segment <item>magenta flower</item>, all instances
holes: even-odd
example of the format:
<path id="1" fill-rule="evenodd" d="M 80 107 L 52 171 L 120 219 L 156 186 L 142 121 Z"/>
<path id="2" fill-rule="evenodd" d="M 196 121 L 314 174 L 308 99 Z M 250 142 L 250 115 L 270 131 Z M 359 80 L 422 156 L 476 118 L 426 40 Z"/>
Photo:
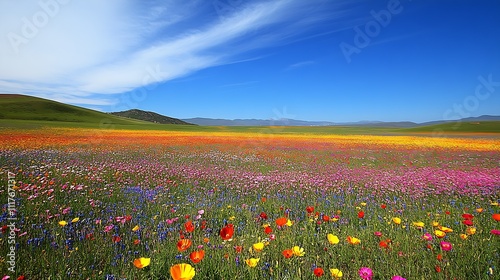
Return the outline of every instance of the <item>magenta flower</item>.
<path id="1" fill-rule="evenodd" d="M 398 275 L 394 276 L 390 279 L 393 280 L 406 280 L 406 278 L 404 278 Z"/>
<path id="2" fill-rule="evenodd" d="M 489 232 L 492 234 L 496 235 L 500 235 L 500 230 L 496 229 L 493 229 Z"/>
<path id="3" fill-rule="evenodd" d="M 370 268 L 366 267 L 361 267 L 359 271 L 359 276 L 364 280 L 372 280 L 373 275 L 373 271 Z"/>
<path id="4" fill-rule="evenodd" d="M 425 239 L 427 241 L 432 241 L 432 239 L 433 239 L 431 234 L 430 233 L 426 233 L 423 235 L 423 239 Z"/>
<path id="5" fill-rule="evenodd" d="M 445 251 L 450 251 L 452 248 L 452 244 L 450 242 L 442 241 L 441 240 L 440 245 L 442 250 Z"/>
<path id="6" fill-rule="evenodd" d="M 374 232 L 374 235 L 378 237 L 381 237 L 382 235 L 382 233 L 378 231 Z"/>

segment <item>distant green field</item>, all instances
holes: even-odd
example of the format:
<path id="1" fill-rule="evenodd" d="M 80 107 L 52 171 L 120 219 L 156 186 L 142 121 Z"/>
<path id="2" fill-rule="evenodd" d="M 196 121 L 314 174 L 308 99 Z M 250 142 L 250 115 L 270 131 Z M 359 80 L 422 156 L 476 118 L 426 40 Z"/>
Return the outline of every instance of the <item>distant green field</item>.
<path id="1" fill-rule="evenodd" d="M 46 127 L 57 127 L 101 129 L 154 130 L 204 132 L 233 132 L 265 134 L 313 134 L 318 135 L 341 134 L 395 135 L 413 134 L 420 135 L 460 135 L 473 133 L 494 134 L 500 133 L 500 121 L 462 122 L 457 122 L 411 128 L 402 128 L 371 126 L 277 126 L 273 127 L 253 126 L 201 126 L 170 124 L 159 124 L 126 118 L 40 98 L 18 95 L 5 95 L 0 95 L 0 128 L 17 129 L 40 129 Z"/>

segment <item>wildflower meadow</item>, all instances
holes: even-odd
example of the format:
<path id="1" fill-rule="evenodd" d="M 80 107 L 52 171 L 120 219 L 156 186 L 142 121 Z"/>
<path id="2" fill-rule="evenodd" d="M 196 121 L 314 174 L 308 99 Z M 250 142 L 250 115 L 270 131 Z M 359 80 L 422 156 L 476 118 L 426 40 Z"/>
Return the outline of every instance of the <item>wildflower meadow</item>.
<path id="1" fill-rule="evenodd" d="M 207 131 L 97 130 L 78 128 L 49 128 L 41 130 L 1 130 L 0 168 L 1 196 L 0 229 L 0 266 L 2 279 L 314 279 L 500 279 L 500 143 L 497 138 L 472 135 L 437 137 L 422 135 L 364 135 L 305 133 L 260 133 L 249 131 Z"/>

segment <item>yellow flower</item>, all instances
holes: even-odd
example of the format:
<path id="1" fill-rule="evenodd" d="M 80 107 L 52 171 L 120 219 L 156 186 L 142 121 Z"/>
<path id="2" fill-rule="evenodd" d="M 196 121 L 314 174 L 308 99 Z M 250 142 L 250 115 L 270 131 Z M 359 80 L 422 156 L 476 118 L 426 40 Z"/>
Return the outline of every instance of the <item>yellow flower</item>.
<path id="1" fill-rule="evenodd" d="M 338 279 L 342 278 L 343 274 L 342 271 L 341 271 L 338 269 L 330 269 L 330 270 L 332 277 L 336 278 L 334 279 Z"/>
<path id="2" fill-rule="evenodd" d="M 439 222 L 435 221 L 432 222 L 433 227 L 438 227 L 439 226 Z"/>
<path id="3" fill-rule="evenodd" d="M 332 234 L 328 234 L 327 237 L 327 238 L 329 242 L 329 243 L 334 245 L 339 243 L 339 238 L 336 236 Z"/>
<path id="4" fill-rule="evenodd" d="M 366 206 L 368 204 L 366 202 L 362 202 L 361 204 L 360 202 L 361 206 Z"/>
<path id="5" fill-rule="evenodd" d="M 304 249 L 298 246 L 294 246 L 292 249 L 293 254 L 296 256 L 304 256 L 305 254 Z"/>
<path id="6" fill-rule="evenodd" d="M 397 225 L 401 224 L 401 219 L 398 217 L 393 217 L 392 219 L 393 223 L 397 224 Z"/>
<path id="7" fill-rule="evenodd" d="M 434 233 L 438 238 L 442 238 L 446 236 L 446 233 L 440 230 L 436 229 L 434 232 Z"/>
<path id="8" fill-rule="evenodd" d="M 356 245 L 360 244 L 361 241 L 359 241 L 361 240 L 355 237 L 349 236 L 347 237 L 347 241 L 349 244 Z"/>
<path id="9" fill-rule="evenodd" d="M 184 263 L 174 265 L 170 268 L 170 272 L 171 276 L 174 280 L 191 280 L 195 275 L 195 271 L 193 267 L 189 264 L 185 263 Z"/>
<path id="10" fill-rule="evenodd" d="M 236 217 L 234 216 L 230 216 L 232 217 L 229 217 L 230 222 L 231 221 L 235 220 Z"/>
<path id="11" fill-rule="evenodd" d="M 260 259 L 261 258 L 249 258 L 251 259 L 246 259 L 245 261 L 248 266 L 254 268 L 252 267 L 256 267 Z"/>
<path id="12" fill-rule="evenodd" d="M 463 233 L 459 235 L 461 239 L 465 240 L 466 238 L 467 240 L 468 236 L 467 234 L 463 234 Z"/>
<path id="13" fill-rule="evenodd" d="M 474 227 L 467 227 L 466 232 L 467 235 L 473 235 L 475 234 L 477 229 Z"/>
<path id="14" fill-rule="evenodd" d="M 499 203 L 497 202 L 491 202 L 490 205 L 493 206 L 499 206 Z"/>
<path id="15" fill-rule="evenodd" d="M 79 221 L 79 218 L 77 217 L 73 219 L 72 218 L 72 223 L 75 223 Z"/>
<path id="16" fill-rule="evenodd" d="M 422 222 L 420 221 L 418 222 L 413 222 L 413 225 L 420 228 L 422 228 L 426 225 Z"/>
<path id="17" fill-rule="evenodd" d="M 293 223 L 292 221 L 288 219 L 286 225 L 290 227 L 291 225 L 292 227 Z"/>
<path id="18" fill-rule="evenodd" d="M 141 269 L 150 265 L 150 258 L 146 258 L 142 257 L 141 258 L 135 259 L 133 262 L 134 266 L 140 269 Z"/>
<path id="19" fill-rule="evenodd" d="M 67 224 L 67 222 L 63 220 L 61 221 L 60 221 L 57 223 L 61 226 L 66 226 Z"/>
<path id="20" fill-rule="evenodd" d="M 258 252 L 262 251 L 264 247 L 264 243 L 260 242 L 253 244 L 253 246 L 252 246 L 255 251 Z"/>
<path id="21" fill-rule="evenodd" d="M 140 229 L 139 225 L 136 225 L 133 229 L 132 227 L 132 231 L 135 232 L 139 230 Z"/>
<path id="22" fill-rule="evenodd" d="M 438 230 L 444 231 L 442 232 L 449 233 L 454 231 L 450 228 L 442 226 L 437 227 L 440 229 Z"/>

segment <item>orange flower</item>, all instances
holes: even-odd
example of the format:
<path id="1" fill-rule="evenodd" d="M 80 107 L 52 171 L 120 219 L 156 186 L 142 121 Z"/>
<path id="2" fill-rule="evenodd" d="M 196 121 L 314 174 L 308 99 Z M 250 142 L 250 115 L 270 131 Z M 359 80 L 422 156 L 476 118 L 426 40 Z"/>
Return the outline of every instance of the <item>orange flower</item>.
<path id="1" fill-rule="evenodd" d="M 281 227 L 287 224 L 288 220 L 286 217 L 283 217 L 279 218 L 275 221 L 277 226 Z"/>
<path id="2" fill-rule="evenodd" d="M 347 241 L 349 244 L 356 245 L 360 244 L 360 239 L 354 237 L 348 236 L 347 239 Z"/>
<path id="3" fill-rule="evenodd" d="M 170 268 L 170 272 L 171 276 L 174 280 L 191 280 L 195 275 L 195 271 L 193 267 L 189 264 L 185 263 L 184 263 L 174 265 Z"/>
<path id="4" fill-rule="evenodd" d="M 180 253 L 181 252 L 186 251 L 192 245 L 192 241 L 189 239 L 182 239 L 177 242 L 177 247 Z"/>
<path id="5" fill-rule="evenodd" d="M 287 259 L 292 257 L 293 255 L 293 250 L 291 249 L 287 249 L 282 252 L 282 253 L 285 258 L 287 258 Z"/>
<path id="6" fill-rule="evenodd" d="M 135 259 L 133 262 L 134 266 L 140 269 L 144 268 L 145 267 L 150 265 L 150 258 L 146 258 L 140 257 L 142 258 Z"/>
<path id="7" fill-rule="evenodd" d="M 187 232 L 191 232 L 190 233 L 194 231 L 195 229 L 195 227 L 192 221 L 190 220 L 188 220 L 184 225 L 185 228 Z"/>
<path id="8" fill-rule="evenodd" d="M 204 258 L 205 252 L 204 250 L 198 250 L 200 251 L 195 251 L 190 254 L 189 256 L 192 262 L 196 264 L 197 263 L 198 263 Z"/>
<path id="9" fill-rule="evenodd" d="M 324 222 L 328 222 L 330 219 L 331 218 L 327 215 L 323 215 L 322 219 Z"/>
<path id="10" fill-rule="evenodd" d="M 492 215 L 492 218 L 496 221 L 500 221 L 500 214 L 498 213 L 496 213 Z"/>
<path id="11" fill-rule="evenodd" d="M 228 224 L 220 230 L 220 235 L 223 240 L 227 240 L 231 239 L 234 233 L 234 227 L 232 224 Z"/>
<path id="12" fill-rule="evenodd" d="M 136 245 L 140 244 L 140 239 L 135 239 L 137 240 L 134 240 L 133 244 Z"/>

